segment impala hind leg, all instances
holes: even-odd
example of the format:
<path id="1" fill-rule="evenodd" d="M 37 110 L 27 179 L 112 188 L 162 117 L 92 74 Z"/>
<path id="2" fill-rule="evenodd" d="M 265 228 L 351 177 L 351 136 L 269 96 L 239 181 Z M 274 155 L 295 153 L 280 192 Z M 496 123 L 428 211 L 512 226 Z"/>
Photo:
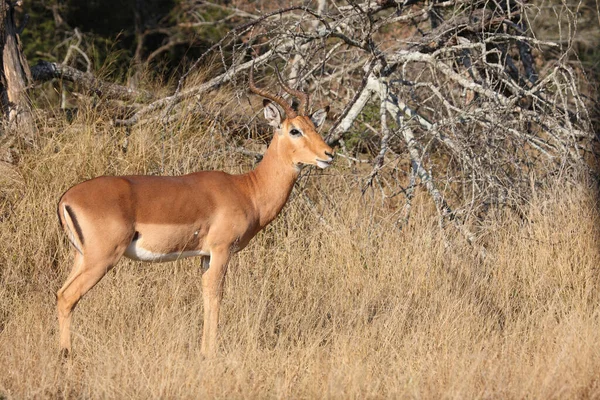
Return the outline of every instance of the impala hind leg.
<path id="1" fill-rule="evenodd" d="M 63 286 L 57 291 L 57 306 L 59 326 L 60 348 L 61 354 L 66 357 L 71 351 L 71 338 L 70 331 L 72 315 L 73 310 L 83 295 L 87 293 L 112 267 L 121 256 L 109 258 L 85 256 L 76 251 L 73 268 L 69 276 Z"/>
<path id="2" fill-rule="evenodd" d="M 204 273 L 202 277 L 202 290 L 204 309 L 204 315 L 203 334 L 201 348 L 201 353 L 206 357 L 212 356 L 216 353 L 217 343 L 217 330 L 220 306 L 223 294 L 223 289 L 225 276 L 230 255 L 228 250 L 217 252 L 211 252 L 209 268 Z"/>

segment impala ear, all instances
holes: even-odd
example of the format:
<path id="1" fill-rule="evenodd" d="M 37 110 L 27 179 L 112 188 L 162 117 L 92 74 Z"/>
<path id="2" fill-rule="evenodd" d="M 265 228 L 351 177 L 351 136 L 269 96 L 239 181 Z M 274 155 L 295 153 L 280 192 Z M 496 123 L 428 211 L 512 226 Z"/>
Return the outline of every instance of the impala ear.
<path id="1" fill-rule="evenodd" d="M 329 106 L 326 106 L 324 109 L 320 109 L 315 112 L 310 116 L 311 120 L 315 126 L 317 128 L 321 126 L 325 120 L 328 112 L 329 110 Z"/>
<path id="2" fill-rule="evenodd" d="M 264 111 L 264 115 L 269 124 L 270 125 L 278 129 L 281 127 L 281 123 L 282 119 L 279 109 L 268 99 L 263 100 Z"/>

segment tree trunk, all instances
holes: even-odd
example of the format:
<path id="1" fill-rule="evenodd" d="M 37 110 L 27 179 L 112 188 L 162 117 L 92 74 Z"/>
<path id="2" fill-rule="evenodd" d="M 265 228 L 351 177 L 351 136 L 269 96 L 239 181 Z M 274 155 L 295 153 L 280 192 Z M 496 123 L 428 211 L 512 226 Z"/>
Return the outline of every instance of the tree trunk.
<path id="1" fill-rule="evenodd" d="M 22 52 L 20 41 L 14 19 L 14 5 L 21 5 L 20 1 L 13 3 L 6 0 L 0 0 L 0 16 L 1 20 L 0 33 L 1 58 L 0 95 L 4 119 L 7 124 L 4 134 L 5 140 L 10 138 L 13 146 L 15 139 L 25 145 L 31 146 L 35 144 L 36 134 L 36 128 L 29 99 L 26 92 L 27 87 L 31 80 L 31 76 L 28 65 Z"/>

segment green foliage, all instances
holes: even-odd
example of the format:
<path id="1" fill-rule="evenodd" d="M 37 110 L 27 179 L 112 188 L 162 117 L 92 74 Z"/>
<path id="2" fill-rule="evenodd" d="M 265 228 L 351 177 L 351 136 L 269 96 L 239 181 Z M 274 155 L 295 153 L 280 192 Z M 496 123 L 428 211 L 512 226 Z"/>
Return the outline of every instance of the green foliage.
<path id="1" fill-rule="evenodd" d="M 87 1 L 71 0 L 26 0 L 22 10 L 30 16 L 29 22 L 21 37 L 25 54 L 30 64 L 34 64 L 39 60 L 63 61 L 70 45 L 76 42 L 74 30 L 78 29 L 82 34 L 83 41 L 79 46 L 91 59 L 94 70 L 115 79 L 122 79 L 130 70 L 141 35 L 144 36 L 140 57 L 142 61 L 170 40 L 176 43 L 152 59 L 151 66 L 153 72 L 159 76 L 168 77 L 197 57 L 227 33 L 234 21 L 212 25 L 189 26 L 198 21 L 219 21 L 228 16 L 228 11 L 218 6 L 207 6 L 199 7 L 184 0 L 91 0 Z M 77 55 L 71 61 L 72 65 L 82 69 L 86 67 L 81 56 Z"/>
<path id="2" fill-rule="evenodd" d="M 64 38 L 64 29 L 57 28 L 52 14 L 51 10 L 46 7 L 51 5 L 50 2 L 26 0 L 23 7 L 30 18 L 26 26 L 21 35 L 21 39 L 25 56 L 30 64 L 34 64 L 40 59 L 47 59 L 49 58 L 56 59 L 55 48 Z M 21 19 L 22 15 L 17 15 L 17 19 Z"/>

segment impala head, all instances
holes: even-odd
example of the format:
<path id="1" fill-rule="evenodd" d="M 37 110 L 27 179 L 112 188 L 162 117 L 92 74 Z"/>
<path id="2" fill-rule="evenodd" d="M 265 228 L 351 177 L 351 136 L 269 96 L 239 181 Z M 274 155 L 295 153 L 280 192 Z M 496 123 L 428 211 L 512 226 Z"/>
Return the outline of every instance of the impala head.
<path id="1" fill-rule="evenodd" d="M 253 68 L 251 68 L 249 76 L 249 86 L 251 91 L 265 98 L 264 103 L 264 114 L 269 124 L 275 128 L 279 147 L 284 150 L 293 165 L 298 166 L 305 164 L 315 165 L 324 169 L 331 165 L 333 158 L 333 150 L 321 137 L 317 130 L 324 123 L 329 107 L 320 109 L 309 116 L 305 116 L 309 102 L 309 96 L 304 92 L 292 89 L 284 84 L 278 69 L 276 70 L 279 83 L 286 92 L 300 100 L 297 113 L 286 100 L 279 96 L 269 93 L 265 90 L 256 88 L 253 77 Z M 287 117 L 283 118 L 279 110 L 273 102 L 282 107 Z"/>

